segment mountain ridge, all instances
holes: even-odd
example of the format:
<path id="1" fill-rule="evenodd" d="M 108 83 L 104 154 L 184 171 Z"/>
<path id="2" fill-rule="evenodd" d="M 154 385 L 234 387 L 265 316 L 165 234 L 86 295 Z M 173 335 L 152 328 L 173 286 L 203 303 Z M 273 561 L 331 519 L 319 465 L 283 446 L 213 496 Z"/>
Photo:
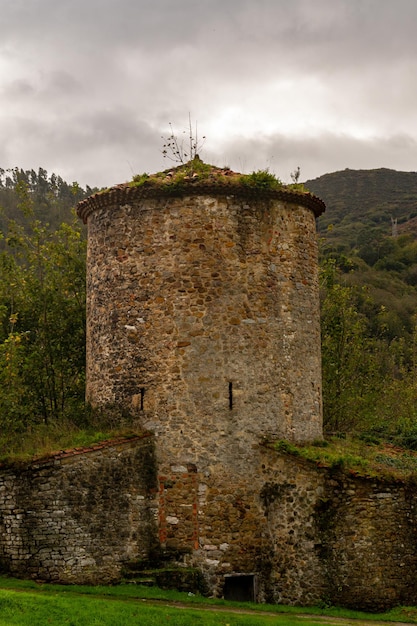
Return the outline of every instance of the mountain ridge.
<path id="1" fill-rule="evenodd" d="M 343 227 L 342 239 L 349 235 L 349 229 L 345 227 L 354 219 L 356 228 L 376 229 L 380 233 L 390 234 L 393 220 L 397 220 L 397 224 L 402 224 L 417 216 L 417 172 L 406 172 L 383 168 L 367 170 L 355 170 L 347 168 L 332 173 L 328 173 L 316 178 L 304 182 L 305 187 L 324 201 L 326 205 L 326 211 L 318 223 L 319 232 L 323 233 L 332 225 L 332 234 L 327 233 L 331 239 L 337 239 L 339 235 L 338 228 Z"/>

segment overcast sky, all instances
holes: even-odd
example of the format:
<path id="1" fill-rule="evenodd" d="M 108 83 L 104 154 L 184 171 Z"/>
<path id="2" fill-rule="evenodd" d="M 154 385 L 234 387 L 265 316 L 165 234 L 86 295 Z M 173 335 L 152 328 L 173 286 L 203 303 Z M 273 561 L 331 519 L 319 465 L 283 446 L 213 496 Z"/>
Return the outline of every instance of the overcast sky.
<path id="1" fill-rule="evenodd" d="M 180 138 L 188 123 L 188 113 L 198 123 L 198 133 L 207 137 L 200 156 L 206 161 L 244 172 L 268 168 L 288 183 L 292 171 L 301 166 L 301 181 L 345 168 L 366 169 L 385 167 L 407 171 L 417 171 L 417 0 L 0 0 L 0 167 L 44 168 L 80 185 L 106 186 L 132 179 L 132 174 L 158 171 L 172 165 L 163 159 L 161 135 L 168 136 L 170 121 Z"/>

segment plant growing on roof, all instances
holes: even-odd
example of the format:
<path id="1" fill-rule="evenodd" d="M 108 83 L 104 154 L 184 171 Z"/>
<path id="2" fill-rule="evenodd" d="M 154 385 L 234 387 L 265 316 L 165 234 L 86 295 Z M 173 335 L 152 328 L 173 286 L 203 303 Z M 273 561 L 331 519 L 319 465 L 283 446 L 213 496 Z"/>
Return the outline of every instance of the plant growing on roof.
<path id="1" fill-rule="evenodd" d="M 292 179 L 292 184 L 290 185 L 291 189 L 295 190 L 296 191 L 304 191 L 304 184 L 299 182 L 300 174 L 301 173 L 300 166 L 297 166 L 297 167 L 294 171 L 290 173 L 291 181 Z"/>
<path id="2" fill-rule="evenodd" d="M 162 152 L 163 156 L 177 163 L 184 165 L 189 162 L 193 162 L 198 156 L 204 144 L 206 138 L 204 135 L 201 140 L 198 137 L 198 129 L 196 121 L 194 130 L 192 123 L 190 113 L 189 115 L 188 144 L 185 142 L 185 138 L 178 139 L 178 137 L 175 133 L 171 121 L 169 125 L 171 133 L 168 137 L 161 137 L 164 141 Z M 185 130 L 181 133 L 185 135 L 187 131 Z"/>
<path id="3" fill-rule="evenodd" d="M 297 184 L 299 181 L 301 171 L 300 170 L 300 166 L 296 166 L 298 167 L 290 174 L 291 179 L 294 184 Z"/>
<path id="4" fill-rule="evenodd" d="M 255 188 L 260 189 L 274 189 L 282 187 L 282 183 L 279 178 L 274 175 L 275 174 L 270 173 L 268 169 L 261 170 L 255 171 L 250 174 L 246 175 L 241 175 L 240 182 L 244 185 Z"/>

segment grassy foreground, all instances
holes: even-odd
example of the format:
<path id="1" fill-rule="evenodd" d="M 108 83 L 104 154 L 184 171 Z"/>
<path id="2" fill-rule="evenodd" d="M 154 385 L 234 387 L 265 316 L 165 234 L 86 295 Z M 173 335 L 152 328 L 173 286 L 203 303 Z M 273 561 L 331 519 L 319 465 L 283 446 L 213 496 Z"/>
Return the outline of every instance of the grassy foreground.
<path id="1" fill-rule="evenodd" d="M 378 615 L 336 608 L 294 607 L 227 602 L 223 600 L 212 600 L 179 592 L 129 585 L 110 587 L 67 586 L 47 584 L 38 584 L 33 581 L 23 581 L 0 576 L 0 626 L 43 626 L 47 624 L 58 625 L 83 626 L 98 625 L 102 626 L 159 625 L 166 622 L 174 626 L 189 626 L 200 624 L 209 626 L 262 625 L 296 626 L 301 623 L 306 626 L 341 623 L 345 625 L 365 621 L 384 621 L 417 623 L 417 609 L 400 607 L 387 613 Z"/>
<path id="2" fill-rule="evenodd" d="M 189 626 L 197 624 L 216 625 L 245 625 L 280 624 L 284 626 L 296 623 L 297 619 L 288 616 L 274 617 L 263 615 L 235 615 L 218 611 L 208 612 L 196 608 L 186 609 L 164 606 L 146 605 L 139 600 L 129 600 L 121 601 L 114 598 L 97 598 L 93 596 L 76 596 L 68 594 L 8 591 L 1 590 L 0 595 L 0 625 L 38 626 L 47 624 L 76 626 L 80 625 L 121 626 L 136 624 L 143 624 L 148 626 L 159 625 L 166 622 L 176 626 Z"/>

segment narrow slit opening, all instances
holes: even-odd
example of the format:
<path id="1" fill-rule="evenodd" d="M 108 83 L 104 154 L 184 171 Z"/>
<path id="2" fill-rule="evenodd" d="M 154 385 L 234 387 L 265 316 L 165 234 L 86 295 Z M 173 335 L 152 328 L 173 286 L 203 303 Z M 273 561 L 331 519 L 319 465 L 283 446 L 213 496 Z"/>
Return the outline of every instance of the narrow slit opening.
<path id="1" fill-rule="evenodd" d="M 142 387 L 140 390 L 140 410 L 143 411 L 144 409 L 144 402 L 145 388 Z"/>
<path id="2" fill-rule="evenodd" d="M 231 382 L 229 382 L 229 410 L 232 410 L 233 408 L 233 383 Z"/>

